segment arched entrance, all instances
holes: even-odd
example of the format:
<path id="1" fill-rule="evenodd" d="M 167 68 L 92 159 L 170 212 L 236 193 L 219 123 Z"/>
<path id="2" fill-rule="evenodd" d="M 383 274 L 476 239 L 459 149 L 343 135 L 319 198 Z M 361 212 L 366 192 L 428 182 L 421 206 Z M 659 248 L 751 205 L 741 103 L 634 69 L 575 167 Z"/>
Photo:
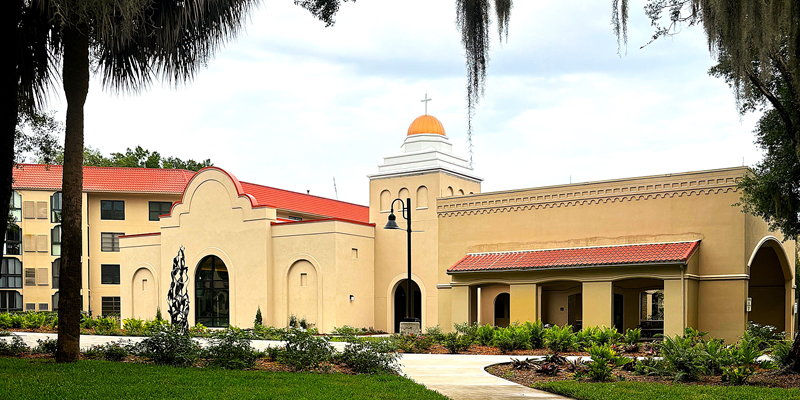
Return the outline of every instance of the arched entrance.
<path id="1" fill-rule="evenodd" d="M 147 268 L 140 268 L 134 274 L 132 280 L 132 314 L 134 318 L 149 320 L 155 317 L 157 310 L 157 298 L 156 287 L 153 275 Z"/>
<path id="2" fill-rule="evenodd" d="M 786 282 L 792 278 L 787 277 L 783 269 L 781 258 L 784 254 L 778 254 L 773 246 L 764 243 L 758 250 L 752 260 L 749 270 L 748 296 L 751 301 L 751 309 L 747 316 L 747 320 L 762 325 L 771 325 L 777 328 L 777 331 L 786 331 L 791 327 L 786 326 L 787 313 L 786 306 Z"/>
<path id="3" fill-rule="evenodd" d="M 508 327 L 510 320 L 510 297 L 509 293 L 502 293 L 497 295 L 494 302 L 494 326 L 499 327 Z"/>
<path id="4" fill-rule="evenodd" d="M 407 279 L 403 279 L 396 285 L 394 296 L 394 333 L 400 333 L 400 323 L 406 316 L 407 299 L 406 297 Z M 416 282 L 412 280 L 411 285 L 411 289 L 413 293 L 411 304 L 413 311 L 413 316 L 421 320 L 422 318 L 422 298 L 420 289 Z"/>
<path id="5" fill-rule="evenodd" d="M 197 269 L 195 276 L 195 286 L 196 290 L 195 305 L 196 309 L 195 323 L 210 327 L 227 327 L 229 324 L 229 280 L 228 271 L 225 265 L 221 259 L 212 255 L 202 259 Z"/>

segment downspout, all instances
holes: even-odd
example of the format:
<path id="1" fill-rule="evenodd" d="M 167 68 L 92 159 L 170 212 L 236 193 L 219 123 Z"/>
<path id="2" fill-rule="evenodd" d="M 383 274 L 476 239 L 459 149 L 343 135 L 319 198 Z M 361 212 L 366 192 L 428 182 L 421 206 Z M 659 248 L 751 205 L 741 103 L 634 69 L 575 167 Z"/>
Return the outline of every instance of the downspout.
<path id="1" fill-rule="evenodd" d="M 681 270 L 681 281 L 682 303 L 682 325 L 684 332 L 686 328 L 687 310 L 686 304 L 687 304 L 686 294 L 685 279 L 685 275 L 687 264 L 683 264 L 680 266 Z M 688 259 L 687 262 L 688 264 Z"/>

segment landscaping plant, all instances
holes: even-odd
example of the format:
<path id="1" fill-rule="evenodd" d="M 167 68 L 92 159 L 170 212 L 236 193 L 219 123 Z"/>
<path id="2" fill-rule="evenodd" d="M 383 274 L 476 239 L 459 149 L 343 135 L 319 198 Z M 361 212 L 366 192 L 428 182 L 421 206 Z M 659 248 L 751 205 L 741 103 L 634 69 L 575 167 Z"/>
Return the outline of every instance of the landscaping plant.
<path id="1" fill-rule="evenodd" d="M 573 350 L 576 342 L 576 338 L 571 325 L 564 325 L 562 328 L 556 325 L 548 329 L 545 334 L 545 344 L 547 348 L 557 352 L 568 352 Z"/>
<path id="2" fill-rule="evenodd" d="M 504 353 L 514 350 L 521 349 L 530 349 L 530 332 L 525 327 L 520 325 L 515 322 L 505 328 L 502 328 L 495 330 L 493 344 Z"/>
<path id="3" fill-rule="evenodd" d="M 709 373 L 707 366 L 709 356 L 701 342 L 702 335 L 695 335 L 697 331 L 689 332 L 691 328 L 687 328 L 687 333 L 692 333 L 684 338 L 678 335 L 672 338 L 664 335 L 663 341 L 660 346 L 661 353 L 664 360 L 668 363 L 671 374 L 676 381 L 696 381 L 702 376 Z"/>
<path id="4" fill-rule="evenodd" d="M 354 370 L 355 372 L 368 374 L 383 373 L 396 373 L 399 367 L 398 362 L 400 354 L 391 351 L 391 344 L 386 341 L 375 341 L 359 339 L 347 344 L 344 350 L 338 358 L 341 362 Z"/>
<path id="5" fill-rule="evenodd" d="M 480 326 L 477 330 L 476 334 L 478 343 L 484 346 L 490 346 L 494 340 L 494 336 L 495 328 L 487 323 L 486 325 Z"/>
<path id="6" fill-rule="evenodd" d="M 261 314 L 260 306 L 258 306 L 254 321 L 254 327 L 263 325 L 262 312 Z"/>
<path id="7" fill-rule="evenodd" d="M 239 369 L 252 368 L 260 353 L 251 346 L 250 336 L 238 328 L 230 327 L 224 330 L 216 332 L 209 339 L 210 345 L 202 351 L 203 358 L 207 360 L 209 365 L 219 367 L 226 369 Z"/>
<path id="8" fill-rule="evenodd" d="M 29 348 L 25 343 L 21 337 L 17 335 L 13 335 L 12 339 L 10 343 L 4 340 L 0 340 L 0 355 L 5 356 L 19 356 L 31 350 Z"/>
<path id="9" fill-rule="evenodd" d="M 277 354 L 277 358 L 278 362 L 291 367 L 296 371 L 311 370 L 318 369 L 323 363 L 328 362 L 334 357 L 334 349 L 330 344 L 328 338 L 315 336 L 312 332 L 296 329 L 292 329 L 286 336 L 286 343 L 283 351 Z"/>
<path id="10" fill-rule="evenodd" d="M 157 364 L 184 367 L 191 366 L 197 360 L 199 346 L 192 340 L 188 334 L 183 332 L 178 328 L 168 325 L 162 325 L 151 335 L 138 344 L 136 350 L 138 354 Z"/>
<path id="11" fill-rule="evenodd" d="M 786 340 L 786 333 L 779 331 L 775 326 L 769 325 L 761 325 L 751 322 L 747 322 L 745 334 L 752 338 L 759 340 L 759 350 L 763 351 L 769 348 L 775 344 Z"/>
<path id="12" fill-rule="evenodd" d="M 586 375 L 594 381 L 600 382 L 604 382 L 611 379 L 613 370 L 620 366 L 630 362 L 630 358 L 618 356 L 609 344 L 595 344 L 587 350 L 592 359 L 591 363 L 587 365 Z"/>
<path id="13" fill-rule="evenodd" d="M 466 351 L 470 347 L 472 343 L 467 337 L 463 335 L 459 335 L 458 332 L 452 332 L 444 335 L 443 346 L 452 354 L 457 354 L 462 351 Z"/>
<path id="14" fill-rule="evenodd" d="M 431 339 L 435 343 L 442 343 L 445 336 L 443 331 L 441 327 L 437 324 L 436 326 L 426 327 L 425 335 Z"/>
<path id="15" fill-rule="evenodd" d="M 37 345 L 32 351 L 33 353 L 40 354 L 47 354 L 53 356 L 55 355 L 57 340 L 55 339 L 47 338 L 43 340 L 41 339 L 37 339 Z"/>
<path id="16" fill-rule="evenodd" d="M 545 347 L 545 341 L 544 339 L 546 330 L 540 318 L 536 322 L 526 321 L 524 325 L 525 329 L 530 333 L 530 348 L 535 349 L 541 349 Z"/>
<path id="17" fill-rule="evenodd" d="M 477 339 L 477 329 L 481 326 L 476 323 L 470 324 L 465 322 L 458 324 L 454 324 L 455 331 L 461 334 L 466 336 L 471 342 L 475 342 Z"/>

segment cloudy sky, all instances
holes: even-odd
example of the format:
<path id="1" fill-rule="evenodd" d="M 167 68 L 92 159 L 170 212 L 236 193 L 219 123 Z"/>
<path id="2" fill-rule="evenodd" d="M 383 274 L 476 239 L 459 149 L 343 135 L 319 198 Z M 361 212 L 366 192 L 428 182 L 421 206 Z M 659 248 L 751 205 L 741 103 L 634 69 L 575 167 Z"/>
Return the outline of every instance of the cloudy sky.
<path id="1" fill-rule="evenodd" d="M 455 0 L 361 1 L 343 4 L 334 27 L 327 28 L 289 0 L 269 0 L 252 13 L 250 22 L 236 41 L 228 44 L 191 83 L 175 88 L 158 84 L 138 96 L 103 91 L 99 80 L 93 79 L 86 107 L 86 144 L 108 153 L 139 145 L 165 155 L 210 160 L 245 181 L 334 198 L 334 176 L 339 199 L 364 204 L 368 203 L 368 178 L 385 156 L 397 153 L 412 120 L 423 113 L 422 99 L 426 91 L 431 99 L 428 112 L 441 120 L 457 154 L 467 155 L 463 52 L 455 25 Z M 712 63 L 701 28 L 690 28 L 671 39 L 661 40 L 640 50 L 653 32 L 639 2 L 633 0 L 627 54 L 619 57 L 610 25 L 610 0 L 517 1 L 513 5 L 508 42 L 501 45 L 494 34 L 485 96 L 475 114 L 475 171 L 484 178 L 483 191 L 498 190 L 716 168 L 752 164 L 760 158 L 751 134 L 757 116 L 739 117 L 731 92 L 723 81 L 706 75 Z M 52 103 L 62 120 L 67 104 L 62 100 Z"/>

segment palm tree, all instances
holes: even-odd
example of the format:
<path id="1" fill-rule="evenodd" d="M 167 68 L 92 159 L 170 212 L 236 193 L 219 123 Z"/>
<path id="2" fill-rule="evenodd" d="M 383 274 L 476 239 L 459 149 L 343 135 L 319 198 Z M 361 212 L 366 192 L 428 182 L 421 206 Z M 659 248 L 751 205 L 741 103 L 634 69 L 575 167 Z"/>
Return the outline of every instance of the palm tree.
<path id="1" fill-rule="evenodd" d="M 157 77 L 175 83 L 192 79 L 197 70 L 208 62 L 216 50 L 240 31 L 248 12 L 259 0 L 131 0 L 111 2 L 88 2 L 76 0 L 13 0 L 22 15 L 31 15 L 30 26 L 44 32 L 44 39 L 32 42 L 36 54 L 48 56 L 36 82 L 16 86 L 16 92 L 35 94 L 31 107 L 41 103 L 43 92 L 49 81 L 49 67 L 61 61 L 63 87 L 67 103 L 63 176 L 62 266 L 60 286 L 58 341 L 56 359 L 59 363 L 76 361 L 79 353 L 82 214 L 82 185 L 84 105 L 89 88 L 90 66 L 93 60 L 105 86 L 112 90 L 135 92 L 142 91 Z M 305 0 L 296 2 L 328 25 L 332 25 L 341 0 Z M 3 173 L 8 172 L 9 180 L 2 182 L 9 195 L 0 193 L 0 204 L 9 207 L 11 168 L 1 165 Z M 13 21 L 18 21 L 17 14 L 2 14 L 10 19 L 2 24 L 11 36 Z M 3 149 L 13 149 L 13 137 L 9 145 Z M 21 62 L 16 59 L 18 70 Z"/>

